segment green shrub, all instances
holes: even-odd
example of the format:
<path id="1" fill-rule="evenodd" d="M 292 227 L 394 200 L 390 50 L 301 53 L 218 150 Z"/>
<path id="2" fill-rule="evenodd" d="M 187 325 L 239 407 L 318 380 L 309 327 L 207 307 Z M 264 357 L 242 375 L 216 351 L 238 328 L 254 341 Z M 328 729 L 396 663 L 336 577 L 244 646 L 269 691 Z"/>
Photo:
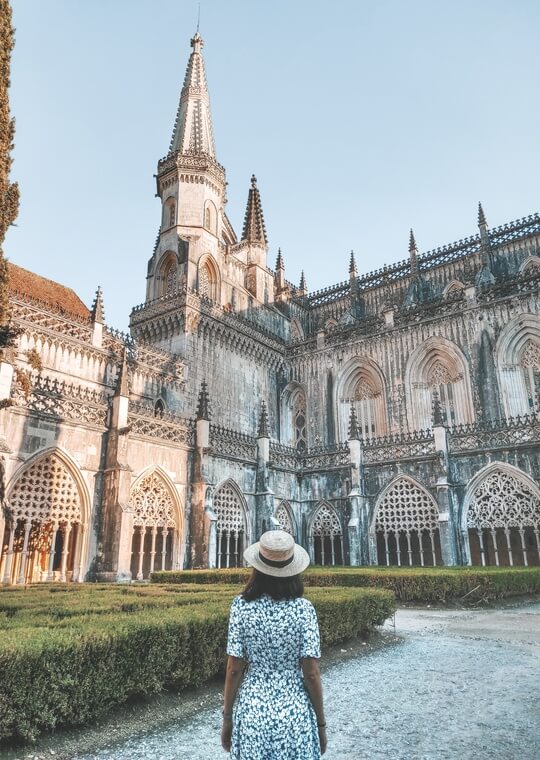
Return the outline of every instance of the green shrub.
<path id="1" fill-rule="evenodd" d="M 371 587 L 388 589 L 394 592 L 399 602 L 443 603 L 465 597 L 470 600 L 494 600 L 506 597 L 540 593 L 540 567 L 515 567 L 509 568 L 483 567 L 435 567 L 413 568 L 377 567 L 312 567 L 303 574 L 306 585 L 324 586 Z M 153 573 L 152 582 L 176 584 L 222 584 L 244 583 L 249 575 L 249 569 L 234 569 L 162 572 Z"/>
<path id="2" fill-rule="evenodd" d="M 75 586 L 38 586 L 27 589 L 0 590 L 0 624 L 3 628 L 0 644 L 0 741 L 34 740 L 41 731 L 88 722 L 132 697 L 152 694 L 164 688 L 182 689 L 198 685 L 218 675 L 224 664 L 229 606 L 238 589 L 238 585 L 221 585 L 218 590 L 207 585 L 100 586 L 83 584 Z M 391 615 L 395 605 L 393 593 L 371 589 L 339 588 L 314 588 L 307 595 L 317 607 L 323 644 L 332 644 L 367 631 Z"/>

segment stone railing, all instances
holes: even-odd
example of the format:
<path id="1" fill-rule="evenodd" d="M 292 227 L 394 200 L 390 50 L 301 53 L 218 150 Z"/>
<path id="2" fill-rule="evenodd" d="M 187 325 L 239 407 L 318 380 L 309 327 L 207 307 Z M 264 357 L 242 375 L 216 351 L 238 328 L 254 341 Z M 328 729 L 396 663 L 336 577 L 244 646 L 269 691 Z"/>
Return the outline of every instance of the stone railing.
<path id="1" fill-rule="evenodd" d="M 51 305 L 15 292 L 11 296 L 12 316 L 14 320 L 29 323 L 33 326 L 59 334 L 67 335 L 84 343 L 91 343 L 92 329 L 90 321 L 62 310 Z"/>
<path id="2" fill-rule="evenodd" d="M 257 446 L 256 439 L 252 436 L 242 433 L 217 425 L 210 425 L 210 447 L 214 456 L 229 458 L 244 461 L 255 462 L 257 457 Z"/>
<path id="3" fill-rule="evenodd" d="M 348 444 L 344 443 L 326 447 L 318 447 L 310 449 L 305 455 L 300 458 L 300 469 L 307 471 L 326 470 L 346 467 L 350 465 L 350 454 Z"/>
<path id="4" fill-rule="evenodd" d="M 368 465 L 377 463 L 396 462 L 402 460 L 412 460 L 432 457 L 436 454 L 434 438 L 432 432 L 428 430 L 421 430 L 410 433 L 389 435 L 379 438 L 367 439 L 363 444 L 363 451 L 364 463 Z"/>
<path id="5" fill-rule="evenodd" d="M 131 402 L 128 418 L 128 424 L 131 429 L 131 433 L 137 436 L 154 438 L 173 443 L 192 447 L 194 443 L 194 426 L 193 421 L 171 412 L 164 411 L 161 416 L 155 416 L 153 408 L 136 402 Z"/>
<path id="6" fill-rule="evenodd" d="M 104 393 L 82 386 L 72 384 L 52 378 L 32 375 L 31 384 L 28 395 L 20 384 L 14 383 L 12 387 L 11 400 L 14 406 L 40 415 L 53 417 L 59 420 L 70 420 L 84 425 L 88 424 L 106 428 L 108 408 L 108 396 Z"/>
<path id="7" fill-rule="evenodd" d="M 530 414 L 521 416 L 491 421 L 482 421 L 472 424 L 455 426 L 449 430 L 449 447 L 450 453 L 457 453 L 466 451 L 481 450 L 505 449 L 523 446 L 538 445 L 540 441 L 540 414 Z"/>
<path id="8" fill-rule="evenodd" d="M 290 446 L 284 445 L 274 441 L 270 441 L 270 466 L 277 467 L 289 470 L 296 470 L 298 467 L 298 455 L 296 449 Z"/>

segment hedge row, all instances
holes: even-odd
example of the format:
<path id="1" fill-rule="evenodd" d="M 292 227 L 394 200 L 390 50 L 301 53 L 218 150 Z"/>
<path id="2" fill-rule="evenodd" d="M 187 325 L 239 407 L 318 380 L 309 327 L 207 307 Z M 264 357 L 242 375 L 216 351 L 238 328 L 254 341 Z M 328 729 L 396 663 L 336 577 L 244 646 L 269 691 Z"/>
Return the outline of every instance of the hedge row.
<path id="1" fill-rule="evenodd" d="M 398 601 L 428 603 L 438 602 L 443 603 L 466 597 L 470 601 L 481 599 L 490 601 L 507 597 L 540 593 L 540 567 L 516 567 L 510 568 L 480 567 L 430 568 L 334 567 L 313 567 L 302 575 L 307 586 L 325 586 L 372 587 L 388 589 L 394 592 Z M 245 583 L 250 570 L 241 569 L 158 572 L 153 574 L 152 581 L 161 583 L 236 584 Z"/>
<path id="2" fill-rule="evenodd" d="M 221 586 L 219 590 L 191 584 L 187 586 L 120 587 L 82 585 L 75 588 L 46 586 L 0 590 L 0 725 L 0 743 L 34 739 L 42 732 L 61 726 L 72 726 L 91 721 L 132 697 L 152 694 L 164 688 L 179 690 L 197 685 L 218 675 L 224 665 L 229 605 L 238 590 L 236 586 Z M 368 630 L 391 615 L 395 606 L 393 594 L 379 590 L 310 588 L 307 595 L 317 608 L 323 643 L 327 645 L 339 642 Z"/>

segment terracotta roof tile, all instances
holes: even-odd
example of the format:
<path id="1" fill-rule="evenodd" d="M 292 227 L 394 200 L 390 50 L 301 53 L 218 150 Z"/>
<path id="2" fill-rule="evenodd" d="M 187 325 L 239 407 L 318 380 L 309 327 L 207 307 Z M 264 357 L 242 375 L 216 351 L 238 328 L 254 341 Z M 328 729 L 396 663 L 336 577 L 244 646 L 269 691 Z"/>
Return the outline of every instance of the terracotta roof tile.
<path id="1" fill-rule="evenodd" d="M 9 262 L 9 274 L 10 278 L 9 285 L 11 292 L 18 292 L 62 310 L 86 319 L 90 317 L 90 311 L 72 289 L 36 274 L 30 271 Z"/>

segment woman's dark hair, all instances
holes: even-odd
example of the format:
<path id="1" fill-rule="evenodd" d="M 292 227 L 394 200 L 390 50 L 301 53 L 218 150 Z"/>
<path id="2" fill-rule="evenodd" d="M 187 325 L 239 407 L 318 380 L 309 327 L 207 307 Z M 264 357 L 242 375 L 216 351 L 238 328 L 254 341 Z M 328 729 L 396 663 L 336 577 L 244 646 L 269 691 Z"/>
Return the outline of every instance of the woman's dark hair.
<path id="1" fill-rule="evenodd" d="M 288 577 L 275 577 L 263 573 L 254 568 L 242 594 L 243 599 L 249 602 L 257 599 L 266 593 L 276 601 L 293 599 L 302 597 L 304 593 L 304 585 L 300 575 L 296 575 Z"/>

